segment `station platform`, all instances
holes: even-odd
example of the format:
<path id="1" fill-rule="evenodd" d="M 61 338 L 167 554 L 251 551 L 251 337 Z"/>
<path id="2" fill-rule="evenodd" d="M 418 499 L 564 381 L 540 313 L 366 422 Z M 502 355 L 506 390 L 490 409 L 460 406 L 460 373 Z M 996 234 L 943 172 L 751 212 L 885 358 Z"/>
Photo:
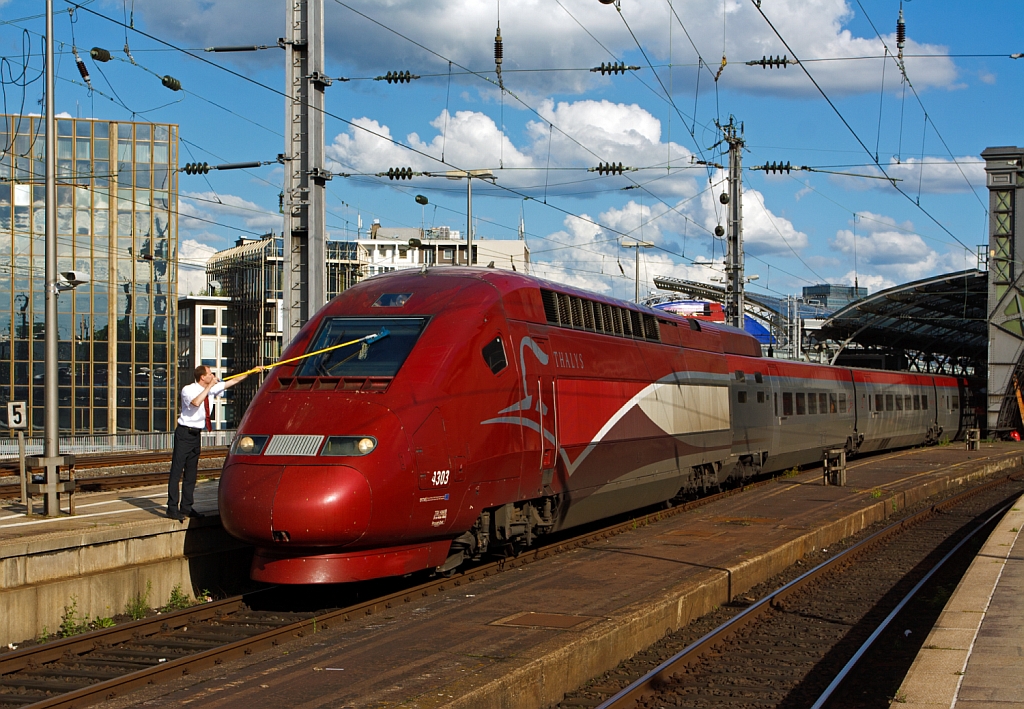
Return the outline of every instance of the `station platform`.
<path id="1" fill-rule="evenodd" d="M 1024 708 L 1024 534 L 1024 497 L 1021 497 L 998 523 L 953 593 L 915 660 L 901 686 L 896 699 L 905 709 L 925 709 Z"/>
<path id="2" fill-rule="evenodd" d="M 108 707 L 195 706 L 248 709 L 253 706 L 428 707 L 521 709 L 553 706 L 573 690 L 662 638 L 778 573 L 810 553 L 823 550 L 874 523 L 902 515 L 905 509 L 938 493 L 957 490 L 968 482 L 1022 471 L 1024 445 L 998 443 L 967 452 L 962 446 L 943 446 L 895 452 L 849 462 L 846 487 L 823 486 L 821 468 L 777 480 L 657 522 L 638 522 L 634 530 L 486 577 L 447 587 L 436 595 L 412 597 L 383 612 L 329 624 L 279 647 L 113 700 Z M 339 587 L 337 604 L 345 605 L 344 589 Z"/>
<path id="3" fill-rule="evenodd" d="M 4 500 L 0 508 L 0 608 L 0 647 L 57 631 L 65 607 L 74 602 L 79 617 L 87 619 L 112 617 L 122 613 L 129 600 L 146 596 L 151 607 L 163 606 L 176 584 L 187 594 L 206 588 L 213 589 L 236 576 L 247 577 L 251 551 L 222 531 L 217 513 L 217 480 L 197 484 L 195 509 L 208 517 L 177 522 L 166 517 L 166 485 L 112 492 L 76 493 L 76 515 L 68 516 L 66 499 L 60 517 L 41 517 L 42 506 L 37 496 L 34 516 L 28 517 L 20 501 Z"/>

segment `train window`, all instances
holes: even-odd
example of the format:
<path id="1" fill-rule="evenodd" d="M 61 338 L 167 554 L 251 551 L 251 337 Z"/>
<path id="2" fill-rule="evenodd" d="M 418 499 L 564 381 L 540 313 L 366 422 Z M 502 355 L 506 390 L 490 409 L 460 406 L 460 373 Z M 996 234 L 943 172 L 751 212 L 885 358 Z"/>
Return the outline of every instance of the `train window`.
<path id="1" fill-rule="evenodd" d="M 876 411 L 884 411 L 884 396 L 881 394 L 875 394 L 875 402 L 874 407 Z"/>
<path id="2" fill-rule="evenodd" d="M 379 317 L 375 318 L 355 317 L 324 318 L 315 337 L 311 339 L 306 351 L 329 350 L 320 354 L 306 358 L 299 366 L 295 376 L 317 377 L 392 377 L 398 372 L 420 336 L 427 322 L 427 317 Z M 373 342 L 365 342 L 366 338 L 373 335 L 379 336 Z"/>
<path id="3" fill-rule="evenodd" d="M 954 410 L 958 410 L 959 408 L 959 397 L 957 396 L 953 396 L 952 399 L 952 409 Z"/>
<path id="4" fill-rule="evenodd" d="M 817 406 L 817 402 L 818 398 L 815 393 L 811 393 L 808 395 L 807 408 L 807 413 L 810 415 L 815 415 L 818 413 Z"/>
<path id="5" fill-rule="evenodd" d="M 840 393 L 838 397 L 839 413 L 846 413 L 848 409 L 847 408 L 847 397 L 845 393 Z"/>
<path id="6" fill-rule="evenodd" d="M 796 393 L 796 411 L 797 415 L 806 415 L 806 395 L 803 393 Z"/>
<path id="7" fill-rule="evenodd" d="M 913 409 L 916 410 L 920 410 L 921 406 L 920 405 L 920 396 L 918 395 L 914 395 L 913 398 Z"/>
<path id="8" fill-rule="evenodd" d="M 819 393 L 818 397 L 819 401 L 819 411 L 822 415 L 828 413 L 828 395 L 825 393 Z"/>
<path id="9" fill-rule="evenodd" d="M 922 395 L 921 398 L 922 409 L 927 411 L 928 407 L 928 396 L 926 395 Z"/>
<path id="10" fill-rule="evenodd" d="M 889 394 L 885 394 L 885 411 L 894 411 L 893 395 Z"/>
<path id="11" fill-rule="evenodd" d="M 740 370 L 736 370 L 734 374 L 735 374 L 735 377 L 736 381 L 741 382 L 745 382 L 745 376 L 744 372 Z"/>
<path id="12" fill-rule="evenodd" d="M 904 398 L 905 405 L 904 408 L 909 411 L 913 409 L 912 404 L 912 398 L 910 395 L 906 395 Z"/>
<path id="13" fill-rule="evenodd" d="M 372 307 L 401 307 L 405 305 L 412 294 L 410 293 L 385 293 L 380 295 L 374 303 Z"/>
<path id="14" fill-rule="evenodd" d="M 766 400 L 764 391 L 758 391 L 757 394 L 757 402 L 760 403 L 765 403 Z"/>
<path id="15" fill-rule="evenodd" d="M 783 392 L 783 416 L 789 416 L 793 415 L 793 394 L 789 392 Z"/>
<path id="16" fill-rule="evenodd" d="M 485 361 L 493 374 L 497 374 L 507 367 L 507 360 L 505 354 L 501 337 L 499 336 L 482 348 L 482 354 Z"/>
<path id="17" fill-rule="evenodd" d="M 773 397 L 774 403 L 774 415 L 777 416 L 779 415 L 778 410 L 778 393 L 774 393 Z"/>
<path id="18" fill-rule="evenodd" d="M 763 377 L 761 372 L 755 372 L 754 377 L 755 375 L 755 382 L 759 384 L 763 383 Z"/>
<path id="19" fill-rule="evenodd" d="M 836 394 L 830 392 L 829 397 L 829 413 L 833 414 L 837 413 L 838 407 L 837 399 Z"/>
<path id="20" fill-rule="evenodd" d="M 689 325 L 691 330 L 696 331 L 701 331 L 700 323 L 695 319 L 688 319 Z"/>
<path id="21" fill-rule="evenodd" d="M 899 395 L 895 395 L 895 411 L 902 411 L 904 407 L 903 406 L 903 397 Z"/>
<path id="22" fill-rule="evenodd" d="M 742 390 L 737 392 L 737 399 L 738 403 L 747 403 L 747 392 Z"/>

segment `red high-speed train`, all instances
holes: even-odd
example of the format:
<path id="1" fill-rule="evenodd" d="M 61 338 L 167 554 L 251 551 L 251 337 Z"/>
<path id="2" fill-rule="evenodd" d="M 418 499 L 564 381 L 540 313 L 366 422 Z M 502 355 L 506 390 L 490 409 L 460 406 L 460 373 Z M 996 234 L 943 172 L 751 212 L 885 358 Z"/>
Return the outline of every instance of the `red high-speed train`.
<path id="1" fill-rule="evenodd" d="M 506 271 L 471 268 L 435 268 L 423 271 L 400 271 L 368 279 L 338 296 L 305 325 L 284 354 L 285 358 L 359 340 L 272 370 L 243 418 L 219 482 L 220 515 L 227 531 L 256 547 L 251 576 L 260 581 L 297 584 L 347 582 L 433 569 L 446 571 L 489 550 L 529 545 L 536 536 L 662 502 L 718 484 L 821 460 L 824 449 L 839 447 L 858 453 L 958 437 L 967 394 L 965 381 L 953 377 L 844 368 L 762 358 L 758 342 L 738 329 L 685 318 Z"/>

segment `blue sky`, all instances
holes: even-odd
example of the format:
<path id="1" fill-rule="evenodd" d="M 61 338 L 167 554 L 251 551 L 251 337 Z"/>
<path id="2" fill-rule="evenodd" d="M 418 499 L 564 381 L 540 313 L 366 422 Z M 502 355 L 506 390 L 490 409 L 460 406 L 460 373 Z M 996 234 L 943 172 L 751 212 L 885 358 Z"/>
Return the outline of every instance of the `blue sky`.
<path id="1" fill-rule="evenodd" d="M 499 187 L 473 186 L 477 236 L 515 239 L 521 213 L 538 276 L 632 299 L 634 252 L 619 245 L 624 234 L 656 243 L 641 255 L 641 292 L 649 291 L 655 274 L 705 280 L 720 272 L 724 243 L 710 234 L 725 219 L 717 197 L 724 187 L 722 170 L 691 163 L 700 159 L 727 165 L 715 124 L 734 116 L 745 128 L 744 167 L 784 161 L 818 170 L 776 175 L 745 169 L 743 206 L 748 275 L 760 276 L 751 288 L 781 296 L 822 281 L 880 287 L 976 265 L 975 249 L 987 240 L 987 194 L 979 153 L 990 145 L 1019 145 L 1024 60 L 1009 57 L 1023 50 L 1024 5 L 1012 2 L 966 3 L 947 0 L 906 0 L 905 82 L 895 59 L 898 0 L 762 0 L 760 10 L 752 0 L 621 0 L 621 9 L 592 0 L 392 0 L 325 0 L 327 74 L 352 79 L 329 87 L 326 100 L 329 168 L 354 175 L 329 182 L 328 229 L 332 239 L 354 234 L 358 217 L 390 226 L 446 225 L 465 231 L 465 183 L 426 177 L 399 183 L 364 175 L 406 165 L 418 171 L 492 168 Z M 274 159 L 283 149 L 283 52 L 276 48 L 245 54 L 206 53 L 205 46 L 276 43 L 286 26 L 284 0 L 94 0 L 72 14 L 64 0 L 55 0 L 59 53 L 57 110 L 84 117 L 151 120 L 181 124 L 182 160 L 215 163 Z M 204 258 L 242 236 L 279 230 L 280 166 L 181 178 L 181 255 L 194 279 Z M 41 71 L 42 2 L 0 0 L 0 31 L 5 111 L 40 111 L 41 80 L 22 88 L 13 82 L 27 57 L 30 79 Z M 494 84 L 493 41 L 499 14 L 504 45 L 503 92 Z M 744 65 L 747 61 L 785 53 L 803 64 L 773 70 Z M 623 76 L 603 77 L 586 69 L 614 60 L 642 67 Z M 602 160 L 641 169 L 620 177 L 585 172 Z M 94 92 L 82 86 L 70 49 L 75 44 L 89 66 Z M 399 86 L 369 79 L 405 69 L 424 78 Z M 109 48 L 115 59 L 99 66 L 87 56 L 92 46 Z M 875 158 L 903 192 L 885 180 L 831 174 L 820 170 L 880 176 Z M 180 79 L 184 91 L 173 93 L 159 84 L 164 73 Z M 431 199 L 426 209 L 414 203 L 416 193 Z M 157 40 L 190 50 L 198 60 Z"/>

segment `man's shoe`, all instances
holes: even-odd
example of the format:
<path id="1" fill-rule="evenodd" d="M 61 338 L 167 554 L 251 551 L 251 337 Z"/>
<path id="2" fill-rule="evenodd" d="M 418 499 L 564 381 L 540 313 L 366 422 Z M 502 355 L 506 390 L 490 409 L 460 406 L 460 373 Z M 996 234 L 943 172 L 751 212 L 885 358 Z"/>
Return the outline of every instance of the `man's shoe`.
<path id="1" fill-rule="evenodd" d="M 203 519 L 205 516 L 201 513 L 193 509 L 194 510 L 190 510 L 187 516 L 194 519 Z"/>
<path id="2" fill-rule="evenodd" d="M 184 521 L 184 516 L 180 514 L 177 510 L 168 510 L 166 514 L 167 517 L 174 520 L 179 521 L 179 522 Z"/>

